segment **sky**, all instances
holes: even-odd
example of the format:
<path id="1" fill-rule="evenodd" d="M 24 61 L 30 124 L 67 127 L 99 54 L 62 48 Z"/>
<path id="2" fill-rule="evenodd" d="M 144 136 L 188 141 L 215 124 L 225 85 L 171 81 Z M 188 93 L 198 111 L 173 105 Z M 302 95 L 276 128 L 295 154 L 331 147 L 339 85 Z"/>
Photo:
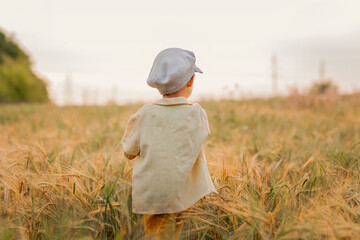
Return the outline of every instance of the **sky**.
<path id="1" fill-rule="evenodd" d="M 235 96 L 266 96 L 272 94 L 271 63 L 272 55 L 277 57 L 278 93 L 285 94 L 290 86 L 304 89 L 319 78 L 319 61 L 325 61 L 325 77 L 333 79 L 342 92 L 350 92 L 360 88 L 360 20 L 360 2 L 356 0 L 320 0 L 271 0 L 236 1 L 188 0 L 177 1 L 163 0 L 139 1 L 105 0 L 101 1 L 87 0 L 30 0 L 0 0 L 0 28 L 12 36 L 24 47 L 31 57 L 35 72 L 47 79 L 49 91 L 54 102 L 60 105 L 69 102 L 76 104 L 105 104 L 111 99 L 119 103 L 142 100 L 149 101 L 161 97 L 156 89 L 147 86 L 146 81 L 154 59 L 161 50 L 171 47 L 177 47 L 193 51 L 196 56 L 196 64 L 203 70 L 205 74 L 196 74 L 193 93 L 190 99 L 194 100 L 207 96 L 220 97 L 229 96 L 230 91 Z M 70 89 L 70 94 L 65 94 L 66 89 Z"/>

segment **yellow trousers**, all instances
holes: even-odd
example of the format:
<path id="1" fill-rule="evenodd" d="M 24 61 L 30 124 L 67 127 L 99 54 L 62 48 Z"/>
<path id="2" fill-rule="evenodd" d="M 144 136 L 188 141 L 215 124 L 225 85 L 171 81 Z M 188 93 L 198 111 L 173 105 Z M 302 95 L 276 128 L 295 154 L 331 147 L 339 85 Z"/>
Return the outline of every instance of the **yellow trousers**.
<path id="1" fill-rule="evenodd" d="M 144 214 L 144 219 L 145 235 L 148 237 L 152 237 L 156 239 L 175 239 L 173 240 L 179 239 L 184 223 L 186 219 L 189 215 L 191 210 L 191 207 L 186 210 L 177 213 L 159 214 Z"/>

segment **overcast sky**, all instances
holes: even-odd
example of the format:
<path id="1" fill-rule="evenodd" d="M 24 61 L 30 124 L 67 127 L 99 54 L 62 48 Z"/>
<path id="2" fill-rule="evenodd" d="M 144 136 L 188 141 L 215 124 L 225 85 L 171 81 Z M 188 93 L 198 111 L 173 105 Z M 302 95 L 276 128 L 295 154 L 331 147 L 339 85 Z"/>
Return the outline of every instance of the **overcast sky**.
<path id="1" fill-rule="evenodd" d="M 205 73 L 197 75 L 192 99 L 211 94 L 217 96 L 223 95 L 237 84 L 239 92 L 265 95 L 271 93 L 271 57 L 274 53 L 278 59 L 279 91 L 284 94 L 289 86 L 305 87 L 318 78 L 319 60 L 326 61 L 326 77 L 332 78 L 344 92 L 360 87 L 360 2 L 356 0 L 340 1 L 293 0 L 233 1 L 187 0 L 177 1 L 161 0 L 143 1 L 41 0 L 0 0 L 0 27 L 8 33 L 14 35 L 31 56 L 36 72 L 48 79 L 52 98 L 59 104 L 63 103 L 65 80 L 68 76 L 72 81 L 73 95 L 72 100 L 80 104 L 84 99 L 88 101 L 105 102 L 113 96 L 118 101 L 133 99 L 154 99 L 160 96 L 157 90 L 147 86 L 146 80 L 157 52 L 169 47 L 179 47 L 193 51 L 197 58 L 197 64 Z"/>

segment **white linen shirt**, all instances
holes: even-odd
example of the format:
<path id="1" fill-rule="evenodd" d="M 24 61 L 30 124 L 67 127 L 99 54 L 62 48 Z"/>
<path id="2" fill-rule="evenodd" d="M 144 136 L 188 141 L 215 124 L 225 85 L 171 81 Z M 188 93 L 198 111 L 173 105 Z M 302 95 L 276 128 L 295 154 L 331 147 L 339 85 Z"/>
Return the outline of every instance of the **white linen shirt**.
<path id="1" fill-rule="evenodd" d="M 144 214 L 158 214 L 179 212 L 188 209 L 200 199 L 212 192 L 218 193 L 211 179 L 202 145 L 210 132 L 206 112 L 198 103 L 192 104 L 187 101 L 185 97 L 176 97 L 174 98 L 163 98 L 151 104 L 147 104 L 142 107 L 129 119 L 121 142 L 125 153 L 139 157 L 134 159 L 134 165 L 132 177 L 132 207 L 133 213 Z"/>

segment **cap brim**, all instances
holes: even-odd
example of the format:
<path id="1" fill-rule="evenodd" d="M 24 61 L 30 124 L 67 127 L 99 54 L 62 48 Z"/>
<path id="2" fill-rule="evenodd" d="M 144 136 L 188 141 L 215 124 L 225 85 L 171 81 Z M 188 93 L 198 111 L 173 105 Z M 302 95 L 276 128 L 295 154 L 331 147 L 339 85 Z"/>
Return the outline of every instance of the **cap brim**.
<path id="1" fill-rule="evenodd" d="M 203 73 L 203 71 L 199 68 L 196 66 L 195 67 L 195 72 Z"/>

